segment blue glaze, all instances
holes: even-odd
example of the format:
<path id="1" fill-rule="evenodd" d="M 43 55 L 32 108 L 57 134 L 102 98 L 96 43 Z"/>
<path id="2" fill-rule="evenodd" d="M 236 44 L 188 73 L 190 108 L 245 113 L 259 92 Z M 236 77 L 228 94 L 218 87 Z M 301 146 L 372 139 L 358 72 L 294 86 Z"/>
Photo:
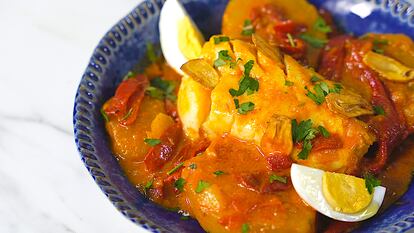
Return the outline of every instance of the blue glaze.
<path id="1" fill-rule="evenodd" d="M 75 99 L 73 123 L 76 143 L 82 159 L 92 176 L 104 193 L 119 211 L 132 221 L 142 226 L 152 232 L 174 232 L 191 233 L 204 232 L 195 220 L 182 221 L 178 214 L 163 209 L 145 198 L 126 178 L 110 149 L 102 118 L 99 111 L 103 103 L 114 94 L 116 88 L 123 76 L 137 64 L 143 69 L 148 62 L 146 58 L 146 42 L 159 43 L 158 22 L 159 12 L 164 0 L 147 0 L 141 4 L 111 29 L 100 42 L 93 54 L 82 78 Z M 379 32 L 402 32 L 414 38 L 414 20 L 412 14 L 414 9 L 407 6 L 405 1 L 375 0 L 312 0 L 319 7 L 324 7 L 333 13 L 335 19 L 345 31 L 357 35 L 370 31 Z M 394 205 L 384 213 L 367 222 L 355 232 L 405 232 L 414 227 L 414 185 L 412 184 L 408 192 Z M 220 32 L 221 16 L 227 4 L 227 0 L 181 0 L 187 10 L 206 37 Z M 372 5 L 373 12 L 363 19 L 349 10 L 350 6 L 362 3 Z"/>

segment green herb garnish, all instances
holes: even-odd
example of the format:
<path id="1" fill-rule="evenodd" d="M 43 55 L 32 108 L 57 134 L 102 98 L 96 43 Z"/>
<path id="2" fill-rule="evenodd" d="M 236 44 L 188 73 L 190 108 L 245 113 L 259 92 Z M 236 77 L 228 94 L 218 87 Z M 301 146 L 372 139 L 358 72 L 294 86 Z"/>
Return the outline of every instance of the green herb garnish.
<path id="1" fill-rule="evenodd" d="M 126 114 L 127 115 L 124 115 L 121 119 L 121 121 L 123 121 L 129 118 L 133 111 L 133 108 L 130 108 Z"/>
<path id="2" fill-rule="evenodd" d="M 254 110 L 255 104 L 251 102 L 245 102 L 247 103 L 242 103 L 238 109 L 238 113 L 244 115 L 253 110 Z"/>
<path id="3" fill-rule="evenodd" d="M 384 53 L 384 51 L 380 46 L 384 45 L 384 46 L 389 44 L 388 40 L 376 39 L 374 39 L 373 42 L 373 48 L 372 50 L 377 53 L 382 54 Z"/>
<path id="4" fill-rule="evenodd" d="M 194 169 L 198 168 L 196 167 L 198 166 L 194 163 L 193 163 L 189 165 L 189 168 Z"/>
<path id="5" fill-rule="evenodd" d="M 146 138 L 145 137 L 144 142 L 150 146 L 152 146 L 152 147 L 157 145 L 161 143 L 161 140 L 160 139 Z"/>
<path id="6" fill-rule="evenodd" d="M 322 136 L 326 138 L 330 137 L 330 134 L 327 130 L 327 129 L 322 126 L 318 126 L 318 129 Z"/>
<path id="7" fill-rule="evenodd" d="M 236 110 L 237 109 L 240 107 L 239 102 L 239 100 L 237 99 L 233 99 L 235 106 Z"/>
<path id="8" fill-rule="evenodd" d="M 152 179 L 148 181 L 144 187 L 145 190 L 147 190 L 151 188 L 153 184 L 154 180 L 155 179 Z"/>
<path id="9" fill-rule="evenodd" d="M 365 185 L 369 194 L 372 194 L 375 187 L 379 186 L 381 185 L 381 181 L 375 178 L 372 174 L 368 173 L 364 175 L 365 183 Z"/>
<path id="10" fill-rule="evenodd" d="M 373 109 L 376 115 L 385 115 L 385 111 L 382 106 L 373 106 Z"/>
<path id="11" fill-rule="evenodd" d="M 333 32 L 331 28 L 322 17 L 318 17 L 313 26 L 314 29 L 320 32 L 327 33 Z"/>
<path id="12" fill-rule="evenodd" d="M 328 91 L 331 93 L 338 93 L 338 95 L 343 88 L 341 84 L 336 83 L 332 86 L 334 87 Z"/>
<path id="13" fill-rule="evenodd" d="M 216 67 L 216 68 L 227 64 L 227 61 L 232 61 L 232 59 L 230 55 L 228 54 L 228 50 L 222 50 L 218 52 L 218 57 L 214 62 L 214 67 Z"/>
<path id="14" fill-rule="evenodd" d="M 250 228 L 248 224 L 247 223 L 243 223 L 245 224 L 242 224 L 241 229 L 241 233 L 248 233 L 250 230 Z"/>
<path id="15" fill-rule="evenodd" d="M 254 32 L 254 28 L 250 19 L 247 19 L 244 21 L 242 33 L 241 34 L 245 36 L 251 36 Z"/>
<path id="16" fill-rule="evenodd" d="M 328 41 L 324 39 L 319 39 L 314 37 L 307 34 L 301 34 L 299 37 L 306 42 L 312 46 L 312 47 L 317 48 L 322 48 Z"/>
<path id="17" fill-rule="evenodd" d="M 312 148 L 311 140 L 315 138 L 317 135 L 319 133 L 327 135 L 327 130 L 325 129 L 326 132 L 321 133 L 318 126 L 318 129 L 314 128 L 313 128 L 311 119 L 305 120 L 307 121 L 302 121 L 298 124 L 297 120 L 293 119 L 291 122 L 292 128 L 292 140 L 296 143 L 303 142 L 302 152 L 301 150 L 297 157 L 300 159 L 307 159 L 308 156 Z"/>
<path id="18" fill-rule="evenodd" d="M 175 167 L 169 171 L 168 170 L 167 175 L 170 175 L 176 171 L 183 166 L 184 162 L 179 163 L 176 167 Z"/>
<path id="19" fill-rule="evenodd" d="M 173 101 L 175 101 L 177 97 L 176 96 L 174 92 L 175 88 L 175 84 L 171 81 L 164 80 L 159 77 L 153 78 L 155 79 L 150 80 L 150 85 L 146 90 L 146 94 L 154 98 L 162 100 L 165 99 L 169 99 Z"/>
<path id="20" fill-rule="evenodd" d="M 213 172 L 214 175 L 219 176 L 224 174 L 224 172 L 220 170 L 216 170 L 218 171 Z"/>
<path id="21" fill-rule="evenodd" d="M 298 157 L 300 159 L 304 160 L 308 158 L 309 154 L 312 149 L 312 145 L 310 141 L 304 141 L 303 144 L 302 150 L 299 152 Z"/>
<path id="22" fill-rule="evenodd" d="M 226 42 L 230 40 L 229 37 L 225 36 L 217 36 L 219 37 L 214 37 L 214 43 L 217 44 L 221 43 L 222 42 Z"/>
<path id="23" fill-rule="evenodd" d="M 100 110 L 100 112 L 102 116 L 105 121 L 105 122 L 109 122 L 109 118 L 105 111 L 104 111 L 102 107 Z"/>
<path id="24" fill-rule="evenodd" d="M 128 79 L 134 78 L 136 75 L 134 72 L 130 71 L 124 76 L 123 81 L 124 81 Z"/>
<path id="25" fill-rule="evenodd" d="M 184 186 L 186 182 L 185 179 L 184 179 L 180 177 L 180 178 L 175 181 L 174 183 L 174 187 L 181 192 L 183 191 Z"/>
<path id="26" fill-rule="evenodd" d="M 274 181 L 278 181 L 278 182 L 286 184 L 287 182 L 287 177 L 284 177 L 273 174 L 271 174 L 269 178 L 270 183 L 273 183 Z"/>
<path id="27" fill-rule="evenodd" d="M 295 84 L 293 82 L 286 80 L 285 81 L 285 86 L 292 86 Z"/>
<path id="28" fill-rule="evenodd" d="M 334 84 L 333 88 L 331 90 L 329 87 L 326 82 L 320 82 L 316 84 L 315 84 L 313 88 L 314 92 L 312 92 L 307 88 L 309 87 L 305 86 L 305 90 L 307 90 L 306 96 L 307 96 L 313 100 L 316 104 L 320 105 L 325 101 L 325 97 L 330 93 L 340 93 L 340 91 L 342 88 L 343 87 L 339 84 Z"/>
<path id="29" fill-rule="evenodd" d="M 233 97 L 236 96 L 242 96 L 246 91 L 248 95 L 252 94 L 257 91 L 258 91 L 259 87 L 259 83 L 258 80 L 250 77 L 250 73 L 252 68 L 254 64 L 254 60 L 249 60 L 244 66 L 244 73 L 242 78 L 239 82 L 239 89 L 237 90 L 233 89 L 233 88 L 229 90 L 229 92 Z"/>
<path id="30" fill-rule="evenodd" d="M 198 184 L 195 190 L 196 193 L 200 193 L 205 189 L 209 187 L 211 185 L 208 182 L 201 180 L 198 183 Z"/>
<path id="31" fill-rule="evenodd" d="M 180 220 L 184 220 L 185 221 L 190 219 L 190 217 L 188 216 L 182 216 L 181 215 Z"/>
<path id="32" fill-rule="evenodd" d="M 290 33 L 287 33 L 287 37 L 289 42 L 291 46 L 295 48 L 296 46 L 296 45 L 292 36 Z"/>
<path id="33" fill-rule="evenodd" d="M 156 55 L 154 47 L 152 43 L 148 43 L 146 44 L 147 50 L 147 56 L 149 60 L 153 63 L 155 63 L 158 59 L 157 55 Z"/>
<path id="34" fill-rule="evenodd" d="M 310 80 L 310 81 L 314 83 L 314 82 L 318 82 L 322 80 L 322 78 L 321 80 L 318 76 L 314 75 L 313 75 Z"/>

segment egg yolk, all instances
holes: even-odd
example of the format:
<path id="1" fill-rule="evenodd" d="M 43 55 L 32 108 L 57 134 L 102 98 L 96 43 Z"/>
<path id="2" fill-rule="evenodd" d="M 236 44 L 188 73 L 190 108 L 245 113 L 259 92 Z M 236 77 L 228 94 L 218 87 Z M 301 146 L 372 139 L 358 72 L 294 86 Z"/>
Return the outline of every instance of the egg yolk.
<path id="1" fill-rule="evenodd" d="M 197 58 L 201 55 L 202 46 L 204 43 L 204 39 L 201 33 L 190 19 L 189 17 L 184 17 L 183 19 L 179 21 L 178 28 L 178 33 L 179 49 L 188 60 Z"/>
<path id="2" fill-rule="evenodd" d="M 350 214 L 359 212 L 367 207 L 370 203 L 374 195 L 368 193 L 366 188 L 364 179 L 348 175 L 336 173 L 327 172 L 323 174 L 322 182 L 322 186 L 323 194 L 326 200 L 332 208 L 336 211 Z"/>

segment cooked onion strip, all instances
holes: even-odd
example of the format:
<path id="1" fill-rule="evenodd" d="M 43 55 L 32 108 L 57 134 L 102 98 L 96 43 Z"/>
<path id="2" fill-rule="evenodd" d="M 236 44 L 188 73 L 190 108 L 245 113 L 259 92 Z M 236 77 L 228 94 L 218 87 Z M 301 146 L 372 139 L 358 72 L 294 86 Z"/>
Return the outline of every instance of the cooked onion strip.
<path id="1" fill-rule="evenodd" d="M 219 80 L 219 76 L 216 70 L 207 62 L 203 59 L 193 59 L 181 66 L 181 70 L 188 75 L 193 79 L 209 89 L 212 89 L 218 84 Z"/>
<path id="2" fill-rule="evenodd" d="M 402 82 L 406 82 L 414 79 L 414 69 L 406 66 L 402 64 L 398 61 L 392 58 L 373 52 L 368 52 L 363 58 L 363 62 L 371 68 L 380 74 L 380 77 L 391 81 Z"/>
<path id="3" fill-rule="evenodd" d="M 267 43 L 265 39 L 264 39 L 260 36 L 256 34 L 253 34 L 252 36 L 252 40 L 256 47 L 258 51 L 259 52 L 260 52 L 265 56 L 271 60 L 276 62 L 281 63 L 281 58 L 282 56 L 278 48 L 272 46 L 268 43 Z"/>
<path id="4" fill-rule="evenodd" d="M 336 93 L 331 93 L 326 96 L 326 101 L 329 109 L 334 112 L 341 114 L 348 117 L 357 117 L 363 115 L 370 115 L 374 113 L 371 104 L 361 96 L 350 91 L 342 90 L 340 94 Z"/>

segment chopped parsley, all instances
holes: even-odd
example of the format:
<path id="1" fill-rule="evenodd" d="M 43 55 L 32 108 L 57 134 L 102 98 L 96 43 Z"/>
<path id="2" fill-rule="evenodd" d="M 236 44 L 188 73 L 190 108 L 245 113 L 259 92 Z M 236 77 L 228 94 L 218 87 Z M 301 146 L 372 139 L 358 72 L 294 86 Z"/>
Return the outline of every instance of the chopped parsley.
<path id="1" fill-rule="evenodd" d="M 313 124 L 311 120 L 311 119 L 306 120 L 299 123 L 298 123 L 296 119 L 291 120 L 292 130 L 292 140 L 296 143 L 303 142 L 303 146 L 301 151 L 299 152 L 298 157 L 300 159 L 307 159 L 308 156 L 312 148 L 311 140 L 315 138 L 319 133 L 323 135 L 321 136 L 328 137 L 330 136 L 330 134 L 324 127 L 320 126 L 317 128 L 313 128 Z"/>
<path id="2" fill-rule="evenodd" d="M 325 101 L 325 97 L 330 93 L 340 93 L 342 86 L 339 84 L 335 83 L 331 89 L 329 87 L 326 82 L 320 82 L 316 84 L 315 84 L 313 88 L 314 92 L 312 92 L 307 88 L 309 87 L 305 86 L 305 90 L 307 90 L 306 96 L 307 96 L 311 99 L 317 104 L 320 105 Z M 316 80 L 317 76 L 313 76 L 316 77 L 314 80 Z M 312 82 L 312 77 L 311 80 Z"/>
<path id="3" fill-rule="evenodd" d="M 217 44 L 221 43 L 222 42 L 226 42 L 230 40 L 229 37 L 225 36 L 217 36 L 219 37 L 214 37 L 214 43 Z"/>
<path id="4" fill-rule="evenodd" d="M 182 216 L 181 215 L 180 220 L 185 220 L 183 221 L 188 220 L 191 218 L 188 216 Z"/>
<path id="5" fill-rule="evenodd" d="M 179 163 L 176 167 L 175 167 L 169 171 L 168 170 L 167 175 L 170 175 L 176 171 L 184 165 L 184 162 Z"/>
<path id="6" fill-rule="evenodd" d="M 243 223 L 241 227 L 241 233 L 248 233 L 250 230 L 250 228 L 248 224 L 247 223 Z"/>
<path id="7" fill-rule="evenodd" d="M 314 93 L 309 90 L 307 86 L 305 86 L 305 88 L 308 92 L 306 93 L 306 97 L 307 96 L 314 101 L 317 105 L 321 105 L 325 100 L 325 94 L 322 88 L 318 84 L 314 86 Z"/>
<path id="8" fill-rule="evenodd" d="M 332 93 L 338 93 L 338 95 L 343 88 L 341 84 L 337 83 L 334 84 L 332 89 L 329 89 L 329 92 Z"/>
<path id="9" fill-rule="evenodd" d="M 152 179 L 148 181 L 144 187 L 144 190 L 147 190 L 151 188 L 153 184 L 154 180 L 155 179 Z"/>
<path id="10" fill-rule="evenodd" d="M 374 188 L 381 185 L 381 181 L 375 178 L 372 174 L 368 173 L 364 175 L 365 183 L 365 185 L 369 194 L 372 194 L 374 190 Z"/>
<path id="11" fill-rule="evenodd" d="M 122 121 L 123 121 L 129 118 L 133 111 L 133 108 L 130 108 L 126 114 L 126 115 L 123 116 L 121 120 Z"/>
<path id="12" fill-rule="evenodd" d="M 330 137 L 330 134 L 327 130 L 327 129 L 322 126 L 318 126 L 318 129 L 322 136 L 326 138 Z"/>
<path id="13" fill-rule="evenodd" d="M 155 63 L 158 59 L 158 58 L 155 51 L 154 47 L 152 43 L 148 43 L 146 44 L 147 50 L 147 56 L 149 60 L 153 63 Z"/>
<path id="14" fill-rule="evenodd" d="M 218 171 L 213 172 L 214 175 L 219 176 L 224 174 L 224 172 L 220 170 L 216 170 Z"/>
<path id="15" fill-rule="evenodd" d="M 238 109 L 238 113 L 244 115 L 253 110 L 254 110 L 255 104 L 251 102 L 247 102 L 240 104 L 240 105 Z"/>
<path id="16" fill-rule="evenodd" d="M 376 105 L 378 106 L 373 106 L 373 109 L 376 115 L 385 115 L 385 111 L 382 106 Z"/>
<path id="17" fill-rule="evenodd" d="M 312 47 L 317 48 L 322 48 L 328 41 L 324 39 L 322 39 L 316 38 L 307 34 L 301 34 L 300 37 L 303 40 L 312 46 Z"/>
<path id="18" fill-rule="evenodd" d="M 314 29 L 320 32 L 327 33 L 333 32 L 331 28 L 322 17 L 318 17 L 313 26 Z"/>
<path id="19" fill-rule="evenodd" d="M 162 100 L 165 99 L 169 99 L 173 101 L 175 101 L 177 97 L 176 96 L 174 92 L 175 88 L 175 84 L 171 81 L 165 80 L 159 77 L 153 78 L 155 79 L 150 80 L 150 85 L 146 90 L 147 95 L 148 95 L 154 98 Z"/>
<path id="20" fill-rule="evenodd" d="M 242 33 L 241 34 L 245 36 L 251 36 L 254 32 L 254 28 L 250 19 L 247 19 L 244 21 Z"/>
<path id="21" fill-rule="evenodd" d="M 105 121 L 105 122 L 109 122 L 109 118 L 105 111 L 104 111 L 102 107 L 100 110 L 100 112 L 102 116 Z"/>
<path id="22" fill-rule="evenodd" d="M 189 165 L 189 168 L 194 169 L 198 168 L 196 167 L 198 166 L 194 163 L 193 163 Z"/>
<path id="23" fill-rule="evenodd" d="M 146 138 L 145 137 L 144 142 L 150 146 L 152 146 L 152 147 L 157 145 L 161 143 L 161 140 L 160 139 Z"/>
<path id="24" fill-rule="evenodd" d="M 322 78 L 321 80 L 318 76 L 314 75 L 313 75 L 310 80 L 310 81 L 314 83 L 314 82 L 318 82 L 322 80 Z"/>
<path id="25" fill-rule="evenodd" d="M 233 97 L 236 96 L 242 96 L 246 91 L 248 95 L 252 94 L 257 91 L 258 91 L 259 87 L 259 83 L 258 80 L 250 77 L 250 73 L 252 68 L 254 64 L 254 60 L 249 60 L 244 66 L 244 71 L 242 79 L 239 82 L 239 89 L 237 90 L 233 89 L 233 88 L 229 90 L 229 92 Z"/>
<path id="26" fill-rule="evenodd" d="M 183 191 L 184 186 L 186 182 L 185 179 L 184 179 L 180 177 L 180 178 L 175 181 L 174 183 L 174 187 L 181 192 Z"/>
<path id="27" fill-rule="evenodd" d="M 227 64 L 227 61 L 232 61 L 232 59 L 230 55 L 228 54 L 228 50 L 222 50 L 218 52 L 218 57 L 214 62 L 214 67 L 216 67 L 216 68 Z"/>
<path id="28" fill-rule="evenodd" d="M 198 183 L 198 184 L 195 190 L 196 193 L 200 193 L 205 189 L 209 187 L 211 185 L 208 182 L 201 180 Z"/>
<path id="29" fill-rule="evenodd" d="M 285 80 L 285 86 L 292 86 L 295 84 L 291 81 Z"/>
<path id="30" fill-rule="evenodd" d="M 292 36 L 290 33 L 287 33 L 287 37 L 289 42 L 291 46 L 295 48 L 296 46 L 296 45 Z"/>
<path id="31" fill-rule="evenodd" d="M 271 174 L 269 179 L 270 183 L 273 183 L 274 181 L 278 181 L 278 182 L 286 184 L 287 182 L 287 177 L 284 177 L 273 174 Z"/>
<path id="32" fill-rule="evenodd" d="M 234 100 L 235 108 L 238 109 L 239 109 L 240 105 L 239 104 L 239 100 L 237 99 L 232 99 Z"/>
<path id="33" fill-rule="evenodd" d="M 380 39 L 374 39 L 373 42 L 373 46 L 372 50 L 377 53 L 382 54 L 384 53 L 384 50 L 379 46 L 384 45 L 388 45 L 388 40 L 382 39 L 384 40 Z"/>
<path id="34" fill-rule="evenodd" d="M 130 71 L 124 76 L 123 81 L 124 81 L 128 79 L 134 78 L 136 75 L 134 72 Z"/>
<path id="35" fill-rule="evenodd" d="M 301 151 L 299 152 L 298 157 L 299 159 L 304 160 L 308 158 L 309 154 L 312 149 L 312 145 L 310 140 L 307 140 L 303 142 L 303 146 Z"/>

